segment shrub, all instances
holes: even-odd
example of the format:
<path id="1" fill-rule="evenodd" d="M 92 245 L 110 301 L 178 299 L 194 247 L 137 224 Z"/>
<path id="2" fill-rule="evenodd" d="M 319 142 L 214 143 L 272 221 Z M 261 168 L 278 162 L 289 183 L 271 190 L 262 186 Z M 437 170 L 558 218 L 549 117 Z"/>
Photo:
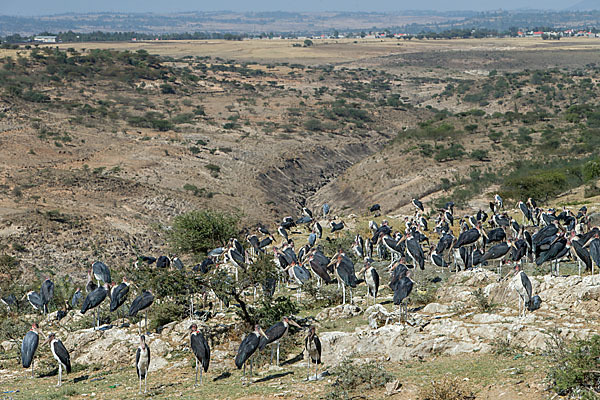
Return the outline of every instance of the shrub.
<path id="1" fill-rule="evenodd" d="M 201 255 L 212 249 L 226 244 L 229 238 L 234 237 L 238 230 L 239 216 L 232 214 L 210 210 L 196 210 L 175 217 L 172 228 L 169 234 L 171 246 L 179 253 L 190 253 L 196 255 Z"/>
<path id="2" fill-rule="evenodd" d="M 175 94 L 175 89 L 169 84 L 165 83 L 160 85 L 161 92 L 164 94 Z"/>
<path id="3" fill-rule="evenodd" d="M 326 399 L 339 399 L 354 398 L 349 395 L 356 390 L 370 390 L 376 388 L 384 387 L 386 383 L 392 381 L 393 376 L 383 368 L 383 366 L 374 362 L 370 362 L 359 364 L 356 360 L 346 359 L 332 370 L 335 380 L 332 385 L 334 390 L 326 395 Z"/>
<path id="4" fill-rule="evenodd" d="M 484 161 L 488 160 L 488 150 L 478 149 L 471 152 L 470 156 L 473 160 Z"/>
<path id="5" fill-rule="evenodd" d="M 498 305 L 490 301 L 490 299 L 484 294 L 482 289 L 479 288 L 471 293 L 474 298 L 476 306 L 478 307 L 481 312 L 491 313 Z"/>
<path id="6" fill-rule="evenodd" d="M 303 124 L 303 125 L 307 130 L 312 131 L 321 131 L 323 128 L 321 121 L 315 118 L 310 118 L 312 119 L 306 120 Z"/>
<path id="7" fill-rule="evenodd" d="M 21 98 L 27 101 L 41 103 L 49 102 L 50 101 L 50 97 L 40 92 L 39 92 L 31 90 L 24 92 L 21 94 Z"/>
<path id="8" fill-rule="evenodd" d="M 598 369 L 598 361 L 600 358 L 600 335 L 594 335 L 590 338 L 582 340 L 577 340 L 571 343 L 566 343 L 557 331 L 550 331 L 547 343 L 551 364 L 548 373 L 548 377 L 551 383 L 553 390 L 562 396 L 594 399 L 600 387 L 600 372 Z"/>
<path id="9" fill-rule="evenodd" d="M 435 155 L 434 158 L 436 161 L 441 162 L 449 161 L 462 158 L 465 154 L 464 148 L 461 144 L 453 143 L 449 147 L 440 149 Z"/>
<path id="10" fill-rule="evenodd" d="M 452 378 L 448 378 L 444 377 L 436 381 L 432 381 L 430 385 L 421 389 L 418 397 L 422 400 L 464 400 L 475 399 L 475 396 L 470 388 L 466 387 L 465 383 L 461 379 L 456 377 Z"/>
<path id="11" fill-rule="evenodd" d="M 583 167 L 583 176 L 586 181 L 592 180 L 597 178 L 600 177 L 600 161 L 598 160 L 590 160 L 585 163 Z"/>

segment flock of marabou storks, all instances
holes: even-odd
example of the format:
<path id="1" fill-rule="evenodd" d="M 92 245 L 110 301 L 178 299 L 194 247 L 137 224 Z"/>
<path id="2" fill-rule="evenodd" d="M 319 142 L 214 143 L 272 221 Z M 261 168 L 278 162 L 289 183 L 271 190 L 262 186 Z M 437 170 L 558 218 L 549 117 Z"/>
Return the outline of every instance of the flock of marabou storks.
<path id="1" fill-rule="evenodd" d="M 331 236 L 337 236 L 347 228 L 342 220 L 330 217 L 330 206 L 323 204 L 321 221 L 328 221 L 330 234 L 324 238 L 322 226 L 311 210 L 303 206 L 301 218 L 285 217 L 276 230 L 282 241 L 278 242 L 266 227 L 259 226 L 256 234 L 246 234 L 246 248 L 234 237 L 226 245 L 210 251 L 202 263 L 192 268 L 194 272 L 204 274 L 224 268 L 236 280 L 239 268 L 245 268 L 260 254 L 272 254 L 281 278 L 262 283 L 262 290 L 272 295 L 282 282 L 295 283 L 300 301 L 302 285 L 314 278 L 319 286 L 336 282 L 342 293 L 342 302 L 346 304 L 346 289 L 352 302 L 352 290 L 364 281 L 366 288 L 366 303 L 371 298 L 376 303 L 381 279 L 373 264 L 375 259 L 388 260 L 389 286 L 393 293 L 393 303 L 399 307 L 400 319 L 408 319 L 407 301 L 415 284 L 411 276 L 418 280 L 419 270 L 424 270 L 426 262 L 441 270 L 457 271 L 488 266 L 495 262 L 500 276 L 504 265 L 514 266 L 509 273 L 514 275 L 512 284 L 519 296 L 519 316 L 524 317 L 526 310 L 533 311 L 539 308 L 542 301 L 539 296 L 533 296 L 531 283 L 523 268 L 532 263 L 540 267 L 550 263 L 550 274 L 560 274 L 560 262 L 564 260 L 577 261 L 580 275 L 582 266 L 594 276 L 594 266 L 600 266 L 600 229 L 590 226 L 587 209 L 583 206 L 576 214 L 565 208 L 558 213 L 555 209 L 542 210 L 531 198 L 516 205 L 522 217 L 520 224 L 505 211 L 501 197 L 497 194 L 489 205 L 490 214 L 481 209 L 472 215 L 454 218 L 454 202 L 448 202 L 443 209 L 433 210 L 427 216 L 422 201 L 413 198 L 414 214 L 404 218 L 404 230 L 395 229 L 384 219 L 379 226 L 374 220 L 369 222 L 370 237 L 363 238 L 360 233 L 355 233 L 351 253 L 346 253 L 341 247 L 331 256 L 325 255 L 320 240 L 332 241 Z M 88 272 L 85 299 L 79 287 L 72 295 L 71 306 L 75 309 L 83 299 L 80 313 L 96 309 L 96 328 L 100 329 L 99 306 L 108 296 L 111 312 L 118 311 L 126 301 L 132 284 L 125 277 L 119 285 L 111 281 L 110 270 L 103 262 L 94 262 Z M 252 375 L 252 355 L 271 344 L 271 362 L 276 348 L 278 366 L 280 342 L 291 326 L 301 329 L 300 325 L 289 316 L 283 319 L 265 331 L 258 325 L 241 341 L 234 364 L 246 374 L 246 364 L 249 360 Z M 210 358 L 210 345 L 195 323 L 190 328 L 190 346 L 196 360 L 196 385 L 208 369 Z M 62 370 L 71 371 L 70 355 L 62 342 L 51 332 L 46 340 L 59 367 L 57 385 L 61 384 Z M 24 296 L 34 308 L 46 314 L 55 287 L 49 277 L 43 282 L 39 293 L 32 291 Z M 318 365 L 321 361 L 321 344 L 314 326 L 309 326 L 305 341 L 310 372 L 311 360 L 315 367 L 314 376 L 306 379 L 318 379 Z M 135 363 L 139 379 L 139 391 L 144 380 L 145 392 L 151 353 L 145 335 L 141 335 Z M 33 368 L 33 359 L 38 345 L 39 329 L 35 323 L 23 339 L 21 351 L 23 368 Z M 128 312 L 129 317 L 145 310 L 147 327 L 147 312 L 155 298 L 149 290 L 143 290 L 132 302 Z M 157 259 L 143 256 L 139 261 L 163 267 L 184 268 L 180 259 L 162 256 Z M 297 249 L 289 233 L 300 233 L 291 229 L 303 226 L 309 231 L 307 243 Z M 17 303 L 15 295 L 1 298 L 6 307 Z M 428 232 L 438 235 L 437 245 L 430 244 Z M 382 208 L 376 203 L 369 211 L 378 215 Z M 353 259 L 362 265 L 357 276 Z M 431 218 L 434 222 L 433 230 L 428 228 Z M 456 225 L 458 233 L 455 237 L 452 227 Z"/>

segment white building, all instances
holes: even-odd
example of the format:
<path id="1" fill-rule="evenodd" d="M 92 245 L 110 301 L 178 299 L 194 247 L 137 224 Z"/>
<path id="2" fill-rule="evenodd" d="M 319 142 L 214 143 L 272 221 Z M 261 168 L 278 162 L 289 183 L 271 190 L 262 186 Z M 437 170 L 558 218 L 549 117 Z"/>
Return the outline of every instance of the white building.
<path id="1" fill-rule="evenodd" d="M 57 37 L 55 36 L 35 36 L 34 38 L 34 42 L 43 43 L 56 43 L 57 41 Z"/>

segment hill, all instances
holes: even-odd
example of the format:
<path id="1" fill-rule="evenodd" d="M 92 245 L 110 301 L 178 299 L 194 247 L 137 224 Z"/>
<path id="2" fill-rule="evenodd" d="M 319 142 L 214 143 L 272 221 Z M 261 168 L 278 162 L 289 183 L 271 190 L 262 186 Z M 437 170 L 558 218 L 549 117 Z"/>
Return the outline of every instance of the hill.
<path id="1" fill-rule="evenodd" d="M 596 0 L 582 0 L 571 6 L 566 9 L 566 10 L 573 11 L 587 11 L 600 10 L 600 2 Z"/>

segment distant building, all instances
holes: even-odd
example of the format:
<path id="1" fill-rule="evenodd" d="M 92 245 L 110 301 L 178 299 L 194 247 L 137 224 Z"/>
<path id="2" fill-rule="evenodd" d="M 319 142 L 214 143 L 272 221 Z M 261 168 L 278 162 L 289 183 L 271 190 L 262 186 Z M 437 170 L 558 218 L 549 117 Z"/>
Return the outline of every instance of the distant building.
<path id="1" fill-rule="evenodd" d="M 43 43 L 56 43 L 57 41 L 57 37 L 55 36 L 35 36 L 34 38 L 34 42 Z"/>

